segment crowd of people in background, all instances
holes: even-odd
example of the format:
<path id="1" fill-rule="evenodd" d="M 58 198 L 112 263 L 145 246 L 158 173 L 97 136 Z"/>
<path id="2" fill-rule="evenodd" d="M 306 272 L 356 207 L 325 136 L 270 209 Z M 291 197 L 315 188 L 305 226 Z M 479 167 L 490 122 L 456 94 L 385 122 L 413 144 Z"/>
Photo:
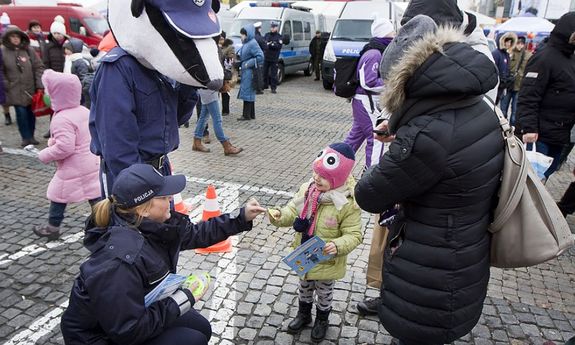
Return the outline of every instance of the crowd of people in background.
<path id="1" fill-rule="evenodd" d="M 26 32 L 15 26 L 9 24 L 9 16 L 3 12 L 2 47 L 2 53 L 0 75 L 0 101 L 3 105 L 4 115 L 4 122 L 7 126 L 13 124 L 10 108 L 14 109 L 17 125 L 22 141 L 20 146 L 38 145 L 40 141 L 36 140 L 35 127 L 36 120 L 32 107 L 33 98 L 37 93 L 44 94 L 44 86 L 41 78 L 46 69 L 76 75 L 84 87 L 82 94 L 81 104 L 89 107 L 90 101 L 88 92 L 95 68 L 91 59 L 99 55 L 99 50 L 95 48 L 88 52 L 89 59 L 83 54 L 85 46 L 81 40 L 68 37 L 66 33 L 66 27 L 62 16 L 56 16 L 46 36 L 39 21 L 31 19 Z M 50 139 L 50 131 L 42 135 L 46 139 Z"/>

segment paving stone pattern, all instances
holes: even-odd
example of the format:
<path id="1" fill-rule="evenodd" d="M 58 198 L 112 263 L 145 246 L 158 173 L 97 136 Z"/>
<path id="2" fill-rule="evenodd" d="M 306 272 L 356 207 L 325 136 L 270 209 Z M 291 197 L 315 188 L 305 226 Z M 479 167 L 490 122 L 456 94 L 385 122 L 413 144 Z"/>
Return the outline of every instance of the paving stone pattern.
<path id="1" fill-rule="evenodd" d="M 343 139 L 352 122 L 350 104 L 326 91 L 310 78 L 295 75 L 279 87 L 277 96 L 267 93 L 256 100 L 256 121 L 236 122 L 242 104 L 232 96 L 232 115 L 224 118 L 224 128 L 233 143 L 246 149 L 239 157 L 225 157 L 217 141 L 211 144 L 212 153 L 204 154 L 191 151 L 194 127 L 182 128 L 180 149 L 171 155 L 175 170 L 190 177 L 213 181 L 220 190 L 225 187 L 221 182 L 233 183 L 238 189 L 237 201 L 241 203 L 254 196 L 265 206 L 284 205 L 290 196 L 283 191 L 294 192 L 311 174 L 310 166 L 320 149 L 331 142 Z M 49 243 L 32 235 L 32 227 L 46 221 L 48 207 L 45 192 L 55 166 L 42 164 L 33 157 L 5 153 L 0 155 L 0 263 L 0 310 L 0 342 L 5 342 L 28 330 L 31 324 L 47 315 L 59 315 L 57 308 L 67 301 L 73 279 L 88 253 L 81 245 L 82 224 L 90 208 L 86 204 L 70 205 L 62 227 L 64 240 Z M 193 251 L 183 252 L 180 259 L 180 274 L 207 270 L 215 279 L 215 286 L 195 307 L 211 321 L 213 331 L 212 344 L 310 344 L 310 328 L 297 335 L 286 333 L 287 322 L 296 314 L 298 277 L 280 260 L 289 252 L 294 230 L 274 228 L 266 219 L 258 219 L 253 230 L 234 239 L 234 252 L 225 254 L 196 255 Z M 511 270 L 493 269 L 483 313 L 475 330 L 453 344 L 541 344 L 548 340 L 561 344 L 575 334 L 575 251 L 571 250 L 560 258 L 535 267 Z M 375 317 L 360 317 L 355 304 L 365 298 L 377 296 L 378 290 L 366 289 L 365 280 L 372 226 L 369 214 L 363 214 L 364 241 L 349 257 L 346 277 L 337 282 L 329 330 L 324 344 L 388 344 L 391 338 Z M 557 199 L 573 177 L 570 172 L 572 160 L 547 184 Z M 15 125 L 7 127 L 0 123 L 0 137 L 4 147 L 17 148 L 20 142 Z M 37 344 L 63 344 L 58 324 L 52 320 L 55 327 L 37 340 Z M 204 192 L 206 184 L 191 182 L 183 194 L 188 199 Z M 38 120 L 37 138 L 48 128 L 47 117 Z M 35 341 L 20 341 L 19 344 L 31 344 Z"/>

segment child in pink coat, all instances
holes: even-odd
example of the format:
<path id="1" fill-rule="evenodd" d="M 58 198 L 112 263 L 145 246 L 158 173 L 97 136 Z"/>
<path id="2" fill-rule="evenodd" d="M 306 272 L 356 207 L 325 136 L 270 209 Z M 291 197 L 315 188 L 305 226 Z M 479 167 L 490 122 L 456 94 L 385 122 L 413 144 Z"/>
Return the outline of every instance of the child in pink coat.
<path id="1" fill-rule="evenodd" d="M 99 177 L 99 158 L 90 152 L 90 143 L 91 139 L 88 126 L 89 110 L 80 105 L 81 95 L 81 83 L 76 75 L 60 73 L 52 70 L 46 70 L 42 78 L 46 93 L 50 96 L 51 104 L 54 114 L 50 126 L 51 137 L 48 142 L 48 147 L 39 153 L 39 159 L 44 163 L 56 162 L 56 172 L 48 187 L 47 198 L 51 201 L 49 212 L 48 224 L 35 227 L 34 233 L 41 237 L 46 237 L 50 240 L 58 239 L 60 235 L 59 227 L 64 217 L 64 212 L 68 203 L 89 201 L 91 205 L 98 201 L 101 195 Z"/>

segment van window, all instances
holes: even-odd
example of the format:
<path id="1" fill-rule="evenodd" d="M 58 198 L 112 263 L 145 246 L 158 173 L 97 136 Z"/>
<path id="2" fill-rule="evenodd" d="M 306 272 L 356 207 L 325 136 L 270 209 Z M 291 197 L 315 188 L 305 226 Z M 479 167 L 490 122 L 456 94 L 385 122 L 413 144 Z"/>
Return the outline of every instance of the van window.
<path id="1" fill-rule="evenodd" d="M 358 41 L 369 41 L 371 37 L 371 25 L 374 20 L 345 20 L 340 19 L 336 23 L 332 32 L 331 40 Z"/>
<path id="2" fill-rule="evenodd" d="M 94 33 L 103 36 L 109 31 L 108 21 L 101 17 L 84 17 L 83 19 L 88 28 Z"/>
<path id="3" fill-rule="evenodd" d="M 292 36 L 291 27 L 291 22 L 289 21 L 285 21 L 284 24 L 282 31 L 282 35 L 289 35 L 291 39 Z"/>
<path id="4" fill-rule="evenodd" d="M 293 29 L 293 39 L 296 40 L 303 40 L 304 38 L 303 29 L 303 25 L 301 21 L 292 21 Z"/>
<path id="5" fill-rule="evenodd" d="M 311 40 L 312 38 L 311 27 L 310 22 L 305 22 L 304 25 L 304 36 L 305 40 Z"/>
<path id="6" fill-rule="evenodd" d="M 80 33 L 80 27 L 82 26 L 79 19 L 74 17 L 70 17 L 69 19 L 70 23 L 70 28 L 72 32 L 76 33 Z"/>

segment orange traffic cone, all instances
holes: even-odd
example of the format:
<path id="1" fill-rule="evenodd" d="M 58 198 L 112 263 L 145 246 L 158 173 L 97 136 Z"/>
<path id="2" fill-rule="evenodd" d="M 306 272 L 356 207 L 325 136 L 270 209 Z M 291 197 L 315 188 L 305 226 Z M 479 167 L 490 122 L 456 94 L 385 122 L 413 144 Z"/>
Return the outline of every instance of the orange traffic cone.
<path id="1" fill-rule="evenodd" d="M 181 195 L 181 193 L 177 193 L 179 194 L 174 195 L 173 199 L 175 211 L 180 213 L 182 214 L 189 215 L 192 209 L 191 205 L 189 205 L 185 203 Z M 172 172 L 174 175 L 174 171 L 173 166 L 170 161 L 170 169 Z"/>
<path id="2" fill-rule="evenodd" d="M 186 215 L 189 215 L 192 209 L 191 205 L 189 205 L 185 203 L 181 195 L 181 193 L 177 193 L 179 194 L 174 195 L 173 199 L 174 203 L 174 207 L 175 211 Z"/>
<path id="3" fill-rule="evenodd" d="M 215 187 L 213 185 L 209 185 L 207 190 L 206 195 L 202 217 L 202 221 L 206 221 L 211 218 L 221 215 L 219 204 L 217 198 Z M 231 241 L 228 237 L 227 239 L 221 242 L 215 244 L 207 248 L 202 248 L 196 249 L 196 253 L 202 254 L 215 253 L 227 253 L 232 251 L 232 245 Z"/>

